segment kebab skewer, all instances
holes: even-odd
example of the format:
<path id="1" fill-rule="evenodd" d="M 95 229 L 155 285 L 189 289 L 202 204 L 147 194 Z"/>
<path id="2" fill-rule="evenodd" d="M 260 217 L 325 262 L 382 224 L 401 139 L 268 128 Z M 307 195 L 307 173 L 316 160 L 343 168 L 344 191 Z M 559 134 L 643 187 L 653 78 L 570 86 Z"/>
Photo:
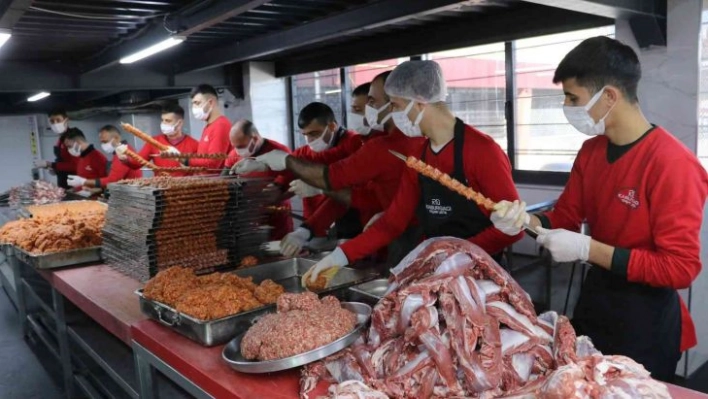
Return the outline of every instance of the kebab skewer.
<path id="1" fill-rule="evenodd" d="M 121 123 L 122 128 L 126 131 L 130 133 L 147 143 L 149 143 L 157 148 L 163 152 L 169 150 L 169 147 L 159 142 L 147 134 L 143 132 L 135 127 L 129 124 L 125 123 Z"/>
<path id="2" fill-rule="evenodd" d="M 496 204 L 495 202 L 457 180 L 439 170 L 412 156 L 406 156 L 390 149 L 389 152 L 406 163 L 406 166 L 425 176 L 430 178 L 447 188 L 463 196 L 490 211 L 493 210 Z M 524 224 L 524 230 L 530 235 L 535 238 L 538 234 L 529 226 Z"/>
<path id="3" fill-rule="evenodd" d="M 199 153 L 181 153 L 177 154 L 175 153 L 161 152 L 159 156 L 162 158 L 181 159 L 193 158 L 198 159 L 204 159 L 223 160 L 228 158 L 228 154 L 218 153 L 213 154 Z"/>

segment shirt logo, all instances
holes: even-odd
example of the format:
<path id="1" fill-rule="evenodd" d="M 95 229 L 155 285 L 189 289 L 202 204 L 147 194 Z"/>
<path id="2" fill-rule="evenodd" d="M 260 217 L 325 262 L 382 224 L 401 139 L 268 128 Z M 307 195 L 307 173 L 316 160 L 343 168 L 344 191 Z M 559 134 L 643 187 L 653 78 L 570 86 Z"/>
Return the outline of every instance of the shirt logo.
<path id="1" fill-rule="evenodd" d="M 624 189 L 620 190 L 617 194 L 617 198 L 625 205 L 633 209 L 637 209 L 640 205 L 640 201 L 636 197 L 636 189 Z"/>
<path id="2" fill-rule="evenodd" d="M 90 165 L 89 165 L 85 167 L 85 170 L 88 171 L 92 171 L 92 169 Z"/>
<path id="3" fill-rule="evenodd" d="M 203 140 L 204 142 L 208 142 L 209 140 L 209 136 L 205 136 L 207 135 L 203 136 Z"/>

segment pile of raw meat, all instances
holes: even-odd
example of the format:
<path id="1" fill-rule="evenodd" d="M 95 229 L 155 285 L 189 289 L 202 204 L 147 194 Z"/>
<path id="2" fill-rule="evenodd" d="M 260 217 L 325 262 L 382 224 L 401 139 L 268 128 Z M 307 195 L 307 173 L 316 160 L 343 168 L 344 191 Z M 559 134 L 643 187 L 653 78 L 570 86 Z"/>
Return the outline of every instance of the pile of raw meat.
<path id="1" fill-rule="evenodd" d="M 309 351 L 331 343 L 347 334 L 356 326 L 357 316 L 350 311 L 342 308 L 338 299 L 332 296 L 326 296 L 320 300 L 313 292 L 306 292 L 301 294 L 285 293 L 278 298 L 277 305 L 277 313 L 267 315 L 263 317 L 251 327 L 245 335 L 241 343 L 241 353 L 245 359 L 266 361 L 285 358 Z"/>
<path id="2" fill-rule="evenodd" d="M 9 195 L 9 205 L 14 207 L 24 205 L 40 205 L 53 203 L 61 201 L 65 195 L 65 190 L 59 187 L 47 182 L 37 180 L 20 186 L 11 188 Z"/>
<path id="3" fill-rule="evenodd" d="M 392 270 L 391 287 L 375 307 L 368 336 L 346 350 L 304 368 L 301 383 L 301 396 L 305 398 L 321 379 L 340 384 L 329 387 L 332 398 L 421 398 L 474 397 L 539 398 L 670 397 L 665 386 L 653 380 L 642 366 L 624 356 L 604 356 L 594 348 L 587 337 L 576 337 L 568 318 L 549 312 L 537 316 L 527 293 L 493 260 L 481 249 L 467 241 L 448 237 L 426 240 Z"/>

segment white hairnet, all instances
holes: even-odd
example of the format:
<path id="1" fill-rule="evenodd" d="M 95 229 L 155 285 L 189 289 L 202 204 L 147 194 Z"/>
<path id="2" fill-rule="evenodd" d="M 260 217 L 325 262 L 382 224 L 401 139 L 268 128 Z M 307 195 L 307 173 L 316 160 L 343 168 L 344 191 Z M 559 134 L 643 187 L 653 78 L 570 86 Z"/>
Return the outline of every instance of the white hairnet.
<path id="1" fill-rule="evenodd" d="M 425 103 L 433 103 L 445 101 L 447 94 L 447 88 L 440 65 L 433 61 L 406 61 L 395 68 L 386 80 L 384 90 L 389 97 L 399 97 L 413 100 Z"/>

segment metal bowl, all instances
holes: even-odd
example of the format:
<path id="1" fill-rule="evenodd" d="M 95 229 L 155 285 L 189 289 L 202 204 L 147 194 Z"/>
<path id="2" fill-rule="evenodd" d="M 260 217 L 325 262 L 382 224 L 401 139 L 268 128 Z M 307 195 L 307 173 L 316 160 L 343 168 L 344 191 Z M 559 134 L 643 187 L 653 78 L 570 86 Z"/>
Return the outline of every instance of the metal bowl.
<path id="1" fill-rule="evenodd" d="M 368 323 L 373 309 L 367 304 L 356 302 L 342 302 L 341 307 L 354 312 L 357 316 L 357 323 L 353 330 L 344 336 L 331 343 L 304 353 L 281 359 L 266 361 L 251 361 L 244 359 L 240 352 L 240 344 L 246 332 L 240 334 L 226 345 L 222 353 L 222 357 L 234 370 L 245 373 L 266 373 L 279 371 L 298 367 L 324 358 L 346 348 L 357 340 Z"/>

